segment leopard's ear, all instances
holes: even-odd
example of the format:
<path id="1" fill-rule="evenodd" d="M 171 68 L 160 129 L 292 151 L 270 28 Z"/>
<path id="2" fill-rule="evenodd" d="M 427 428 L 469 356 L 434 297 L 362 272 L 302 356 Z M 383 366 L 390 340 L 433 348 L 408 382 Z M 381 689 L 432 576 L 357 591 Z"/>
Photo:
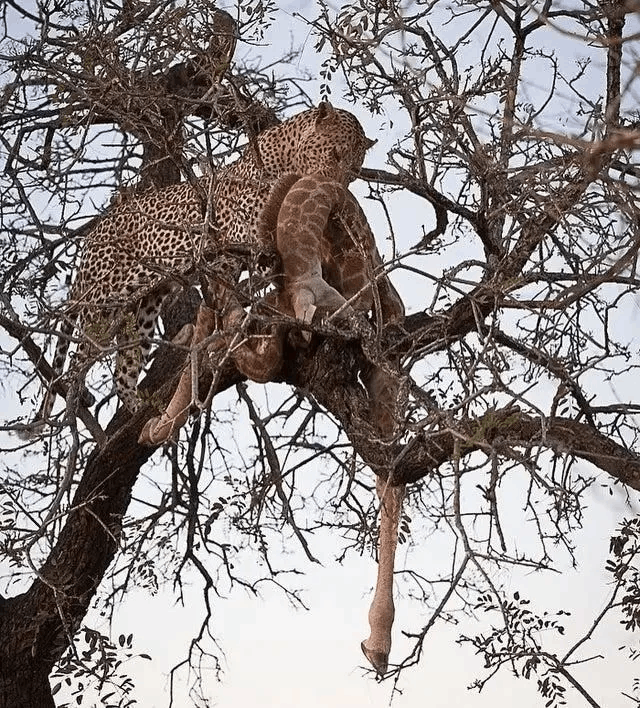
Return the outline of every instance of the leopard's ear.
<path id="1" fill-rule="evenodd" d="M 365 142 L 365 149 L 367 150 L 374 146 L 378 141 L 377 139 L 371 139 L 365 136 L 364 140 Z"/>
<path id="2" fill-rule="evenodd" d="M 316 118 L 316 126 L 318 126 L 325 121 L 330 120 L 335 116 L 335 110 L 331 103 L 326 99 L 319 104 L 318 108 L 318 112 Z"/>

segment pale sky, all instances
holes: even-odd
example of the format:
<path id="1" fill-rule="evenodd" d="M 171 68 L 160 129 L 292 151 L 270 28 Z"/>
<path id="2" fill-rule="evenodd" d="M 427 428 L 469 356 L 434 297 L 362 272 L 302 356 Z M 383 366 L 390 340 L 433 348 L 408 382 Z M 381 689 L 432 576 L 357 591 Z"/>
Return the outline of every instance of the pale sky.
<path id="1" fill-rule="evenodd" d="M 219 683 L 212 674 L 205 687 L 209 703 L 196 702 L 196 706 L 214 705 L 237 708 L 259 705 L 263 708 L 378 708 L 389 703 L 392 683 L 379 684 L 365 672 L 360 642 L 368 636 L 367 613 L 376 571 L 374 560 L 350 554 L 341 566 L 335 560 L 342 549 L 342 539 L 328 535 L 317 539 L 312 549 L 324 565 L 309 564 L 296 546 L 288 549 L 287 564 L 306 571 L 296 582 L 303 588 L 309 611 L 292 608 L 282 593 L 267 587 L 257 599 L 238 586 L 214 603 L 213 633 L 220 646 L 223 672 Z M 557 641 L 556 651 L 563 653 L 575 642 L 604 605 L 607 595 L 604 570 L 610 535 L 622 516 L 631 516 L 637 508 L 637 495 L 633 494 L 634 508 L 629 508 L 618 494 L 611 496 L 597 485 L 589 492 L 583 530 L 579 532 L 579 569 L 568 568 L 561 574 L 502 575 L 498 579 L 506 589 L 512 586 L 533 599 L 538 612 L 570 609 L 575 613 L 567 621 L 567 633 Z M 532 681 L 511 678 L 506 670 L 479 694 L 466 690 L 473 679 L 485 675 L 481 660 L 468 646 L 454 643 L 459 634 L 479 630 L 470 622 L 453 627 L 439 624 L 428 638 L 421 664 L 405 672 L 393 703 L 396 708 L 445 708 L 461 705 L 477 708 L 536 708 L 545 704 Z M 165 708 L 168 704 L 168 671 L 185 657 L 190 639 L 198 629 L 203 610 L 198 579 L 194 577 L 194 585 L 186 595 L 186 607 L 177 606 L 170 588 L 155 596 L 140 590 L 132 593 L 115 616 L 112 636 L 134 633 L 134 652 L 149 654 L 153 660 L 135 659 L 126 668 L 136 682 L 134 696 L 142 708 Z M 609 662 L 596 660 L 575 671 L 602 706 L 623 706 L 619 686 L 631 689 L 631 664 L 614 660 L 623 635 L 611 620 L 596 633 L 594 643 L 585 647 L 584 656 L 608 652 Z M 410 219 L 396 222 L 403 250 L 419 241 L 421 224 L 433 228 L 431 206 L 407 196 L 395 197 L 397 210 L 410 214 Z M 415 631 L 429 615 L 400 594 L 396 599 L 396 618 L 391 663 L 402 657 L 408 645 L 401 631 Z M 448 563 L 436 538 L 421 538 L 419 546 L 409 549 L 411 565 L 428 574 L 430 566 Z M 306 30 L 289 14 L 283 14 L 268 35 L 274 57 L 290 43 L 289 28 L 300 41 Z M 380 134 L 381 121 L 359 114 L 370 136 L 382 139 L 368 157 L 366 166 L 385 167 L 385 155 L 392 133 Z M 424 306 L 424 298 L 416 297 L 415 284 L 409 275 L 395 281 L 410 308 Z M 183 668 L 175 706 L 188 708 L 183 688 L 188 676 Z M 301 62 L 317 70 L 312 41 L 308 41 Z M 515 495 L 511 531 L 517 537 L 522 509 Z M 468 257 L 468 242 L 446 254 L 454 263 Z M 386 233 L 383 219 L 364 201 L 365 210 L 381 232 Z M 5 389 L 2 410 L 9 416 L 16 405 L 10 390 Z M 312 3 L 286 3 L 286 10 L 312 8 Z M 568 697 L 568 706 L 581 706 L 585 703 L 574 694 Z M 399 548 L 397 567 L 404 567 L 406 546 Z M 105 631 L 95 614 L 86 621 Z M 441 262 L 432 265 L 432 273 L 450 264 Z M 587 475 L 594 472 L 586 463 L 578 463 Z M 269 59 L 269 48 L 260 48 L 260 53 Z M 609 480 L 601 474 L 598 479 L 606 484 Z M 9 444 L 3 435 L 0 446 Z"/>
<path id="2" fill-rule="evenodd" d="M 367 613 L 376 570 L 373 560 L 350 557 L 342 566 L 333 561 L 339 539 L 326 539 L 319 547 L 323 568 L 300 559 L 297 566 L 307 574 L 300 582 L 311 589 L 303 594 L 310 611 L 293 609 L 279 591 L 266 591 L 260 599 L 249 596 L 239 587 L 229 597 L 215 602 L 214 632 L 224 652 L 222 683 L 209 682 L 211 705 L 233 708 L 260 705 L 264 708 L 325 708 L 329 706 L 356 708 L 378 708 L 388 704 L 392 683 L 378 684 L 365 673 L 360 641 L 368 636 Z M 466 690 L 474 678 L 485 676 L 481 658 L 475 656 L 469 646 L 454 643 L 460 633 L 478 631 L 478 626 L 469 622 L 454 628 L 439 627 L 429 636 L 421 664 L 407 671 L 399 686 L 405 692 L 393 698 L 396 708 L 446 708 L 463 705 L 473 708 L 511 708 L 517 702 L 518 708 L 537 708 L 545 705 L 533 682 L 510 677 L 506 671 L 488 683 L 481 694 Z M 580 538 L 579 570 L 531 575 L 514 579 L 504 575 L 503 583 L 532 598 L 536 611 L 570 609 L 574 614 L 566 620 L 567 633 L 551 646 L 560 653 L 572 646 L 603 606 L 608 595 L 602 568 L 607 557 L 609 538 L 622 507 L 620 501 L 596 490 L 588 495 L 588 511 Z M 138 659 L 132 666 L 140 702 L 146 708 L 165 708 L 170 668 L 185 655 L 191 636 L 197 631 L 201 608 L 200 595 L 194 586 L 188 609 L 176 607 L 170 594 L 153 598 L 142 592 L 135 593 L 119 611 L 112 636 L 134 632 L 134 649 L 153 656 L 153 662 Z M 596 660 L 576 673 L 601 706 L 623 706 L 619 690 L 631 685 L 631 664 L 621 661 L 616 667 L 616 648 L 630 639 L 610 620 L 596 635 L 581 656 L 607 653 L 609 661 Z M 403 655 L 402 630 L 415 631 L 419 626 L 420 610 L 396 594 L 396 618 L 391 662 Z M 431 550 L 428 542 L 412 553 L 413 566 L 428 574 Z M 568 706 L 583 706 L 582 698 L 569 695 Z M 399 554 L 398 566 L 403 568 L 403 553 Z M 180 698 L 176 706 L 188 705 Z"/>

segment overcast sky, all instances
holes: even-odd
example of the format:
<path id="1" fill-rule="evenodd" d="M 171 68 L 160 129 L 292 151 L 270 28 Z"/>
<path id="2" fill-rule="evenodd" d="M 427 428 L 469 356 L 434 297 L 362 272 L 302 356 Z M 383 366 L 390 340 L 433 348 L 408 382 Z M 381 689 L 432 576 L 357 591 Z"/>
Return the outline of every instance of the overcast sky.
<path id="1" fill-rule="evenodd" d="M 267 708 L 381 707 L 389 702 L 392 683 L 377 684 L 365 670 L 359 643 L 368 636 L 367 613 L 376 572 L 374 560 L 351 553 L 342 565 L 335 562 L 342 550 L 342 539 L 328 535 L 316 537 L 312 549 L 323 565 L 309 563 L 293 542 L 283 560 L 307 573 L 298 582 L 309 610 L 293 609 L 281 592 L 267 586 L 259 599 L 237 587 L 215 601 L 212 631 L 219 643 L 223 671 L 220 684 L 212 674 L 205 687 L 212 705 L 239 708 L 256 705 Z M 566 636 L 558 638 L 557 650 L 570 648 L 604 604 L 608 595 L 603 568 L 608 552 L 609 536 L 622 516 L 633 513 L 620 497 L 597 484 L 589 493 L 583 531 L 578 532 L 580 568 L 567 567 L 562 574 L 503 575 L 497 578 L 505 588 L 513 586 L 534 597 L 537 611 L 573 609 Z M 485 676 L 481 661 L 468 646 L 454 643 L 460 633 L 475 631 L 472 624 L 436 628 L 427 641 L 421 665 L 407 671 L 399 685 L 403 692 L 394 698 L 396 708 L 448 708 L 455 705 L 483 708 L 533 708 L 545 705 L 533 682 L 511 678 L 505 673 L 489 684 L 480 695 L 466 691 L 473 678 Z M 170 588 L 155 596 L 136 590 L 123 604 L 114 621 L 112 636 L 134 633 L 134 652 L 149 654 L 153 660 L 136 659 L 127 666 L 137 685 L 134 695 L 143 708 L 166 708 L 169 670 L 186 656 L 191 637 L 197 632 L 203 613 L 199 578 L 193 577 L 193 586 L 186 589 L 185 606 L 177 605 Z M 630 686 L 629 664 L 595 661 L 575 671 L 602 706 L 621 706 L 620 685 Z M 394 197 L 396 215 L 403 211 L 409 218 L 398 218 L 397 229 L 404 250 L 419 241 L 421 224 L 433 228 L 431 207 L 413 197 Z M 259 48 L 266 61 L 290 46 L 290 32 L 298 44 L 308 31 L 290 14 L 294 9 L 309 10 L 313 3 L 288 3 L 267 36 L 271 46 Z M 409 645 L 402 637 L 402 630 L 414 631 L 429 614 L 399 596 L 396 601 L 396 618 L 391 663 L 401 657 Z M 430 564 L 447 564 L 437 539 L 421 538 L 418 546 L 401 546 L 397 566 L 403 568 L 406 552 L 411 554 L 411 563 L 428 571 Z M 384 167 L 385 155 L 393 135 L 384 116 L 377 120 L 359 113 L 369 135 L 381 141 L 368 157 L 366 167 Z M 622 638 L 618 627 L 610 621 L 594 636 L 593 653 L 608 652 L 614 657 Z M 394 281 L 411 308 L 425 304 L 409 275 Z M 377 234 L 386 232 L 382 215 L 365 200 L 364 205 Z M 18 413 L 10 386 L 4 388 L 3 410 L 8 417 Z M 308 41 L 300 64 L 318 70 L 312 41 Z M 566 42 L 567 51 L 585 52 L 581 43 L 557 35 L 557 43 Z M 467 257 L 468 244 L 461 244 L 459 253 L 452 249 L 448 256 L 457 261 Z M 86 622 L 107 631 L 94 612 Z M 179 685 L 176 706 L 187 706 Z M 583 702 L 573 695 L 568 706 L 580 706 Z M 514 497 L 514 518 L 523 511 Z M 590 476 L 594 470 L 584 463 L 577 463 Z M 177 675 L 185 682 L 189 677 L 185 669 Z M 259 51 L 240 45 L 238 52 Z M 4 436 L 0 443 L 5 448 L 12 443 Z M 341 105 L 339 93 L 332 95 L 336 105 Z M 511 528 L 518 533 L 517 519 Z"/>

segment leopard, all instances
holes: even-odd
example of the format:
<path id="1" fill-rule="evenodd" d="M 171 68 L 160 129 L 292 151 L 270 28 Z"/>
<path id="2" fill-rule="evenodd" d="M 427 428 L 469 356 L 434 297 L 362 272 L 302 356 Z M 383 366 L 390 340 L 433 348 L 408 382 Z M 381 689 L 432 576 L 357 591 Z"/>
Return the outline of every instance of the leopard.
<path id="1" fill-rule="evenodd" d="M 125 196 L 106 211 L 84 240 L 78 267 L 68 301 L 62 309 L 57 344 L 52 367 L 56 377 L 62 376 L 73 336 L 79 342 L 71 370 L 86 372 L 92 361 L 116 342 L 115 386 L 119 398 L 126 408 L 134 413 L 142 403 L 136 387 L 139 375 L 150 353 L 159 315 L 167 297 L 202 273 L 208 262 L 214 261 L 220 272 L 213 273 L 212 296 L 228 317 L 236 318 L 241 305 L 232 290 L 242 272 L 248 272 L 257 255 L 266 254 L 268 263 L 278 264 L 273 233 L 265 232 L 259 219 L 279 178 L 288 174 L 322 174 L 346 186 L 357 177 L 367 152 L 376 141 L 368 138 L 356 116 L 325 101 L 263 131 L 250 141 L 239 159 L 215 172 L 196 179 Z M 55 395 L 50 386 L 34 423 L 47 422 L 51 417 Z"/>

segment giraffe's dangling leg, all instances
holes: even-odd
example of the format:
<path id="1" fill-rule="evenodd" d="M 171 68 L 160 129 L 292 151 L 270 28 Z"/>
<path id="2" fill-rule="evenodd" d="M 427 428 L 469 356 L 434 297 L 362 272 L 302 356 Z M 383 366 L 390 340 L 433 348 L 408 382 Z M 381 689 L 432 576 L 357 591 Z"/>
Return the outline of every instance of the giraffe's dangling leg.
<path id="1" fill-rule="evenodd" d="M 388 666 L 388 658 L 391 647 L 391 634 L 394 617 L 393 586 L 395 555 L 405 489 L 404 485 L 391 486 L 393 470 L 389 470 L 389 480 L 376 479 L 376 490 L 380 503 L 380 518 L 378 544 L 378 571 L 375 591 L 369 613 L 370 637 L 361 644 L 362 651 L 379 675 L 384 675 Z M 406 404 L 406 385 L 400 374 L 376 365 L 368 365 L 361 374 L 369 395 L 372 418 L 382 440 L 390 444 L 400 430 L 400 424 Z M 388 457 L 394 458 L 391 449 Z"/>
<path id="2" fill-rule="evenodd" d="M 378 477 L 376 481 L 376 489 L 380 504 L 380 520 L 378 550 L 378 572 L 376 586 L 368 617 L 371 630 L 369 638 L 361 643 L 362 651 L 380 676 L 387 672 L 389 654 L 391 647 L 391 633 L 395 611 L 393 599 L 393 587 L 394 567 L 399 525 L 402 511 L 402 504 L 405 493 L 404 485 L 392 487 L 388 482 Z"/>
<path id="3" fill-rule="evenodd" d="M 169 404 L 161 416 L 152 418 L 145 424 L 138 439 L 141 444 L 152 445 L 158 445 L 167 440 L 184 425 L 188 417 L 194 396 L 191 366 L 189 362 L 184 369 L 176 390 Z M 185 326 L 173 340 L 174 344 L 178 344 L 184 346 L 190 343 L 192 348 L 201 343 L 214 329 L 216 316 L 214 311 L 202 303 L 199 309 L 195 326 Z"/>

